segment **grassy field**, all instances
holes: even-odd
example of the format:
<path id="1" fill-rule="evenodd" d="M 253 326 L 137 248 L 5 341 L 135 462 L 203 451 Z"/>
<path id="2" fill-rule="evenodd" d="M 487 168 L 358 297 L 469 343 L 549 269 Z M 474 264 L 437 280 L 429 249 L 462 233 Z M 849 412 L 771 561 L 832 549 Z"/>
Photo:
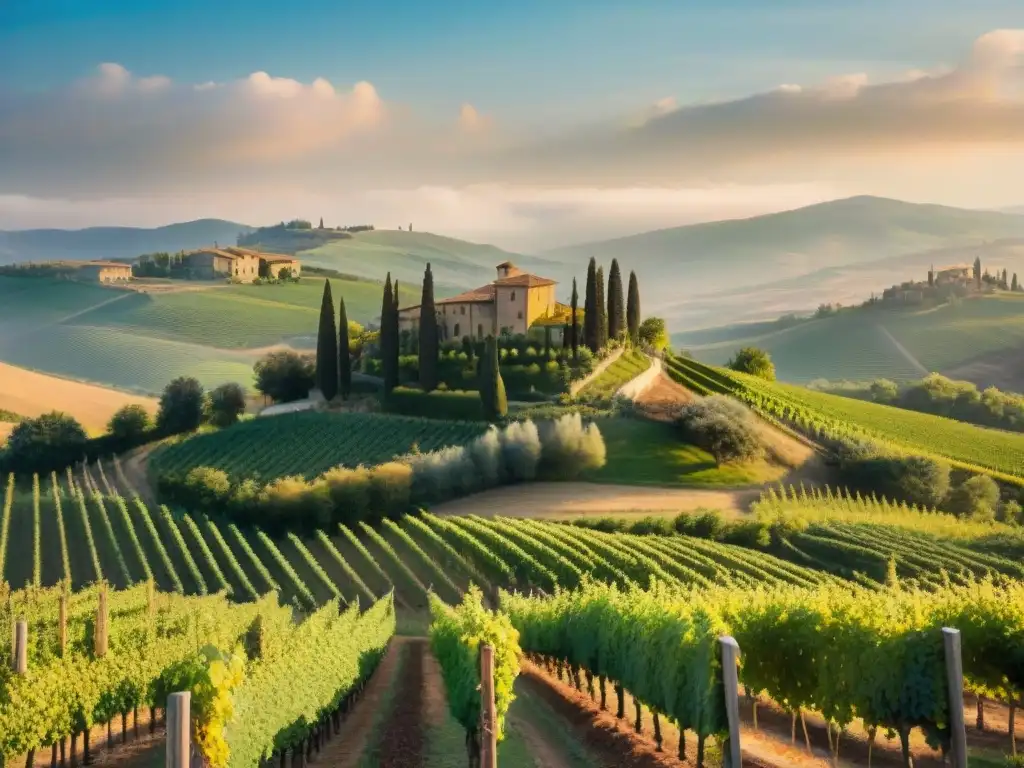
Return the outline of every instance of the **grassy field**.
<path id="1" fill-rule="evenodd" d="M 126 404 L 141 404 L 154 415 L 158 404 L 156 399 L 128 394 L 115 390 L 42 374 L 0 363 L 0 406 L 24 417 L 34 417 L 56 409 L 67 412 L 76 418 L 91 433 L 104 432 L 111 415 Z M 5 422 L 0 425 L 0 443 L 7 437 L 3 428 L 9 424 Z"/>
<path id="2" fill-rule="evenodd" d="M 253 419 L 221 431 L 200 435 L 160 449 L 152 457 L 150 466 L 155 473 L 184 473 L 196 466 L 213 466 L 235 477 L 257 476 L 265 482 L 288 475 L 303 474 L 311 478 L 337 465 L 356 466 L 360 464 L 372 466 L 418 449 L 425 452 L 452 445 L 462 444 L 482 433 L 486 427 L 481 423 L 464 423 L 377 414 L 311 412 L 307 411 Z"/>
<path id="3" fill-rule="evenodd" d="M 807 322 L 790 328 L 760 333 L 766 326 L 752 324 L 750 335 L 687 347 L 699 360 L 721 366 L 742 346 L 758 346 L 772 355 L 780 379 L 803 384 L 816 379 L 864 381 L 879 378 L 902 380 L 919 378 L 923 373 L 893 342 L 893 338 L 927 371 L 946 372 L 980 356 L 1005 350 L 1009 353 L 1024 346 L 1024 295 L 1006 293 L 920 311 L 865 310 L 845 312 L 833 317 Z"/>
<path id="4" fill-rule="evenodd" d="M 0 360 L 26 368 L 143 393 L 159 393 L 170 380 L 181 375 L 195 376 L 208 388 L 230 381 L 252 388 L 252 366 L 263 348 L 284 343 L 297 348 L 313 348 L 323 287 L 323 278 L 309 278 L 297 284 L 220 286 L 201 290 L 140 293 L 65 281 L 0 277 L 0 325 L 5 331 L 0 337 Z M 359 322 L 372 321 L 379 313 L 382 287 L 376 283 L 333 279 L 331 288 L 336 302 L 344 295 L 349 319 Z M 410 303 L 419 298 L 412 285 L 401 294 Z"/>
<path id="5" fill-rule="evenodd" d="M 760 461 L 746 464 L 717 466 L 713 457 L 701 449 L 681 442 L 674 427 L 669 424 L 639 419 L 611 418 L 597 421 L 605 442 L 608 462 L 601 469 L 587 473 L 586 479 L 596 482 L 643 485 L 738 486 L 774 481 L 783 475 L 785 470 Z"/>
<path id="6" fill-rule="evenodd" d="M 401 282 L 419 286 L 426 264 L 430 263 L 436 284 L 455 286 L 465 289 L 477 287 L 495 279 L 495 266 L 509 259 L 522 269 L 553 279 L 564 280 L 568 273 L 560 260 L 551 261 L 521 254 L 510 253 L 490 245 L 478 244 L 423 232 L 409 232 L 388 230 L 355 233 L 352 238 L 330 243 L 298 254 L 303 263 L 378 280 L 388 271 Z"/>

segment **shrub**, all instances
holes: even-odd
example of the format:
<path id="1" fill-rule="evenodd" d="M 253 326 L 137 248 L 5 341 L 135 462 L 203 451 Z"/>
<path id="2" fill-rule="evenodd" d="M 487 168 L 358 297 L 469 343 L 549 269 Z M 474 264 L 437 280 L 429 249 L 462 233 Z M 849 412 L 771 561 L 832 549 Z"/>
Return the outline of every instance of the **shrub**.
<path id="1" fill-rule="evenodd" d="M 1018 501 L 1011 499 L 1000 504 L 995 517 L 998 521 L 1010 524 L 1024 525 L 1024 509 Z"/>
<path id="2" fill-rule="evenodd" d="M 771 381 L 775 380 L 775 368 L 768 353 L 756 347 L 746 347 L 739 350 L 732 359 L 728 361 L 727 365 L 730 369 L 762 378 Z"/>
<path id="3" fill-rule="evenodd" d="M 487 488 L 496 486 L 500 483 L 502 475 L 502 448 L 498 430 L 492 426 L 486 433 L 470 443 L 466 449 L 477 473 L 482 487 Z"/>
<path id="4" fill-rule="evenodd" d="M 138 441 L 151 425 L 150 413 L 140 404 L 130 404 L 122 407 L 112 416 L 106 428 L 109 434 L 125 441 Z"/>
<path id="5" fill-rule="evenodd" d="M 412 470 L 408 463 L 397 461 L 383 463 L 370 471 L 370 507 L 372 516 L 398 516 L 408 511 L 411 501 L 412 479 Z"/>
<path id="6" fill-rule="evenodd" d="M 412 485 L 412 494 L 417 503 L 421 501 L 436 502 L 472 493 L 480 488 L 479 478 L 470 452 L 463 447 L 453 446 L 436 451 L 412 457 L 409 461 L 413 476 Z"/>
<path id="7" fill-rule="evenodd" d="M 382 399 L 385 412 L 414 416 L 452 420 L 477 421 L 483 418 L 480 398 L 477 392 L 457 391 L 445 391 L 438 389 L 428 393 L 421 390 L 404 387 L 397 387 Z"/>
<path id="8" fill-rule="evenodd" d="M 217 387 L 209 393 L 207 405 L 208 419 L 212 424 L 218 427 L 227 427 L 237 422 L 241 414 L 245 412 L 246 402 L 244 389 L 236 383 L 227 383 Z"/>
<path id="9" fill-rule="evenodd" d="M 231 483 L 229 477 L 224 471 L 210 467 L 200 466 L 189 471 L 185 477 L 184 488 L 186 495 L 184 503 L 191 508 L 197 508 L 204 511 L 212 511 L 222 504 L 228 498 L 231 491 Z"/>
<path id="10" fill-rule="evenodd" d="M 669 339 L 665 322 L 662 318 L 652 317 L 648 317 L 640 324 L 638 332 L 640 343 L 655 350 L 663 350 L 667 348 L 669 343 Z"/>
<path id="11" fill-rule="evenodd" d="M 840 479 L 851 490 L 867 494 L 874 493 L 897 500 L 925 507 L 938 507 L 946 497 L 950 486 L 950 467 L 946 464 L 931 458 L 916 456 L 894 456 L 880 455 L 875 447 L 867 443 L 852 443 L 843 450 L 840 459 Z"/>
<path id="12" fill-rule="evenodd" d="M 503 479 L 507 482 L 529 481 L 536 478 L 537 468 L 542 452 L 542 448 L 537 428 L 532 421 L 510 423 L 500 434 L 501 451 L 505 474 Z"/>
<path id="13" fill-rule="evenodd" d="M 266 527 L 271 530 L 280 530 L 298 527 L 305 528 L 323 528 L 330 522 L 332 510 L 331 500 L 325 483 L 310 483 L 300 476 L 290 476 L 278 479 L 264 488 L 261 498 L 261 516 Z"/>
<path id="14" fill-rule="evenodd" d="M 60 468 L 81 459 L 88 440 L 84 429 L 74 418 L 67 414 L 55 411 L 30 419 L 26 419 L 16 424 L 8 439 L 5 455 L 5 462 L 11 471 L 37 471 L 41 468 L 46 470 Z"/>
<path id="15" fill-rule="evenodd" d="M 957 487 L 950 492 L 946 505 L 947 510 L 961 517 L 993 518 L 1000 500 L 1000 492 L 997 483 L 990 477 L 986 475 L 977 475 L 967 479 Z"/>
<path id="16" fill-rule="evenodd" d="M 681 411 L 676 422 L 683 439 L 710 452 L 718 464 L 755 458 L 761 454 L 763 447 L 762 438 L 752 414 L 744 405 L 724 396 L 716 395 L 686 404 Z"/>
<path id="17" fill-rule="evenodd" d="M 540 437 L 542 448 L 541 459 L 546 476 L 559 479 L 570 479 L 576 477 L 586 470 L 597 469 L 605 465 L 606 457 L 606 448 L 599 430 L 595 424 L 584 425 L 581 417 L 578 413 L 565 415 L 553 421 L 541 422 Z"/>
<path id="18" fill-rule="evenodd" d="M 371 512 L 371 471 L 362 466 L 351 468 L 339 466 L 326 471 L 320 478 L 326 484 L 333 508 L 335 520 L 339 522 L 362 520 L 368 518 Z"/>

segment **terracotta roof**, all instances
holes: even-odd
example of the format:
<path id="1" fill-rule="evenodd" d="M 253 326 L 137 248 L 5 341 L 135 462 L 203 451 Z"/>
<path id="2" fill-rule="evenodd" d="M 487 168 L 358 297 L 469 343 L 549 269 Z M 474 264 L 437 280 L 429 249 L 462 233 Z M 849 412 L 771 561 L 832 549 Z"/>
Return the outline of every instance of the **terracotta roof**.
<path id="1" fill-rule="evenodd" d="M 951 271 L 969 270 L 973 269 L 973 265 L 963 264 L 958 264 L 954 265 L 950 265 L 938 268 L 935 272 L 939 273 Z"/>
<path id="2" fill-rule="evenodd" d="M 270 263 L 298 263 L 298 259 L 294 257 L 281 254 L 268 254 L 258 253 L 257 255 L 260 259 Z"/>
<path id="3" fill-rule="evenodd" d="M 435 305 L 448 304 L 471 303 L 489 303 L 494 301 L 495 293 L 494 285 L 487 285 L 450 297 L 436 301 Z"/>
<path id="4" fill-rule="evenodd" d="M 556 281 L 530 274 L 522 274 L 514 276 L 500 279 L 495 281 L 492 285 L 506 287 L 537 287 L 557 284 Z"/>
<path id="5" fill-rule="evenodd" d="M 207 253 L 213 254 L 219 257 L 231 260 L 237 259 L 240 255 L 224 249 L 218 248 L 200 248 L 185 254 L 186 257 Z"/>
<path id="6" fill-rule="evenodd" d="M 247 256 L 257 257 L 271 263 L 280 262 L 292 262 L 299 261 L 294 257 L 283 254 L 271 253 L 266 253 L 252 249 L 237 247 L 230 247 L 222 249 L 231 253 Z"/>
<path id="7" fill-rule="evenodd" d="M 87 266 L 104 267 L 115 267 L 131 269 L 131 264 L 121 262 L 105 261 L 91 261 L 82 263 L 82 266 L 89 267 Z"/>
<path id="8" fill-rule="evenodd" d="M 516 265 L 510 261 L 506 261 L 496 266 L 498 267 L 495 268 L 498 268 L 515 267 Z"/>

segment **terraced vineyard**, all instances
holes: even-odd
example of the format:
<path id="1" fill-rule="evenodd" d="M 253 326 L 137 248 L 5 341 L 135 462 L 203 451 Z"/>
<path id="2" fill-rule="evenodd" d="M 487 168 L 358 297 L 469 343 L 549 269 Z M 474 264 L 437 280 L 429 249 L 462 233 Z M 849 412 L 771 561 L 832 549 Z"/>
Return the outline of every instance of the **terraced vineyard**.
<path id="1" fill-rule="evenodd" d="M 648 369 L 651 364 L 651 359 L 641 351 L 636 349 L 630 349 L 625 352 L 576 395 L 583 400 L 611 398 L 619 388 Z"/>
<path id="2" fill-rule="evenodd" d="M 416 450 L 426 452 L 453 445 L 461 445 L 482 434 L 486 427 L 480 423 L 464 423 L 376 414 L 301 412 L 251 420 L 219 432 L 198 436 L 155 452 L 149 465 L 156 474 L 184 474 L 195 466 L 210 466 L 223 470 L 233 477 L 259 477 L 263 482 L 298 473 L 312 478 L 335 466 L 375 465 Z"/>
<path id="3" fill-rule="evenodd" d="M 708 366 L 686 358 L 674 358 L 665 368 L 676 381 L 700 393 L 729 393 L 746 402 L 764 415 L 791 423 L 810 433 L 838 437 L 859 435 L 889 444 L 896 449 L 943 458 L 963 468 L 986 470 L 1012 482 L 1024 483 L 1024 435 L 981 427 L 937 416 L 810 390 Z"/>

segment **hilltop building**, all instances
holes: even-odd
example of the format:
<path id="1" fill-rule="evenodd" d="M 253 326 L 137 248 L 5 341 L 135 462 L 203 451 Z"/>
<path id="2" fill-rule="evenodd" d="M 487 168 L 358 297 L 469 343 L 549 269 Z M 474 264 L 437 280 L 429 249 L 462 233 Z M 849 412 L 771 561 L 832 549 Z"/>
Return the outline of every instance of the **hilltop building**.
<path id="1" fill-rule="evenodd" d="M 102 283 L 121 282 L 131 281 L 133 275 L 131 265 L 126 263 L 109 261 L 92 261 L 81 263 L 77 270 L 77 277 L 83 280 Z"/>
<path id="2" fill-rule="evenodd" d="M 510 261 L 497 265 L 497 279 L 486 285 L 454 296 L 436 301 L 437 319 L 443 340 L 457 340 L 467 336 L 476 339 L 482 339 L 489 335 L 509 335 L 526 334 L 534 323 L 556 315 L 560 309 L 555 298 L 556 281 L 523 272 Z M 412 331 L 418 329 L 420 318 L 420 306 L 416 305 L 399 309 L 399 329 Z"/>
<path id="3" fill-rule="evenodd" d="M 262 252 L 245 248 L 233 247 L 222 247 L 204 248 L 184 254 L 183 259 L 191 277 L 199 279 L 235 278 L 250 281 L 260 276 L 261 272 L 277 278 L 282 270 L 286 268 L 290 269 L 293 277 L 297 277 L 301 271 L 300 262 L 292 256 Z"/>

